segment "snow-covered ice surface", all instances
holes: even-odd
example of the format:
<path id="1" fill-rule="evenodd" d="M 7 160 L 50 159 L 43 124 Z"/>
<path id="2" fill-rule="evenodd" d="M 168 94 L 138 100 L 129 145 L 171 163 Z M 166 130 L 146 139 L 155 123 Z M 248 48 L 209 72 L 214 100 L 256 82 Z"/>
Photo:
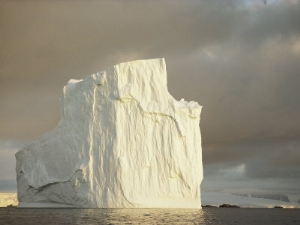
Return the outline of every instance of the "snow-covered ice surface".
<path id="1" fill-rule="evenodd" d="M 201 110 L 202 106 L 195 102 L 177 101 L 170 95 L 167 89 L 167 80 L 166 67 L 164 59 L 153 59 L 122 63 L 90 76 L 82 80 L 70 80 L 63 90 L 61 98 L 61 119 L 57 127 L 16 153 L 17 167 L 18 199 L 22 207 L 39 207 L 54 203 L 77 207 L 111 208 L 201 208 L 200 193 L 200 184 L 203 178 L 201 138 L 199 126 Z"/>
<path id="2" fill-rule="evenodd" d="M 244 208 L 272 208 L 276 206 L 280 206 L 286 208 L 299 208 L 300 206 L 300 205 L 295 202 L 286 202 L 278 200 L 267 199 L 263 198 L 258 198 L 242 196 L 235 195 L 227 192 L 205 191 L 203 191 L 201 196 L 202 198 L 202 205 L 208 205 L 219 206 L 225 203 L 235 205 L 237 205 Z"/>

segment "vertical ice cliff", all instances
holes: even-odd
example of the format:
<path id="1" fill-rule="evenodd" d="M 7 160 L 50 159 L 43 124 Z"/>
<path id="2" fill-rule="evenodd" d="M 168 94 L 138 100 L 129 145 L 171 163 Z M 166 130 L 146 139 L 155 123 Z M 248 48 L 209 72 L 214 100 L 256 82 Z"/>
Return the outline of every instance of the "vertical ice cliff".
<path id="1" fill-rule="evenodd" d="M 168 92 L 165 59 L 153 59 L 122 63 L 106 70 L 92 75 L 82 80 L 71 80 L 63 89 L 61 100 L 61 119 L 57 127 L 36 141 L 26 146 L 16 154 L 17 164 L 16 168 L 18 188 L 18 199 L 21 207 L 40 207 L 45 206 L 107 208 L 201 208 L 200 191 L 200 184 L 203 177 L 201 139 L 199 126 L 201 107 L 197 102 L 176 101 Z"/>

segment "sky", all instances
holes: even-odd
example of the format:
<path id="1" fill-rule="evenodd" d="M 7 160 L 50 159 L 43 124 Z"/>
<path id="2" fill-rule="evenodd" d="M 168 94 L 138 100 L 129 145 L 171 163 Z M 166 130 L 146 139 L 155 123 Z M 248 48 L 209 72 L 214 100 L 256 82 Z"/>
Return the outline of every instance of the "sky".
<path id="1" fill-rule="evenodd" d="M 15 152 L 23 146 L 35 140 L 56 126 L 60 118 L 59 99 L 63 86 L 71 79 L 81 79 L 118 63 L 141 59 L 165 58 L 168 72 L 168 90 L 178 100 L 183 99 L 196 101 L 203 106 L 200 125 L 203 148 L 204 180 L 200 188 L 207 189 L 266 190 L 281 193 L 300 193 L 300 25 L 300 0 L 183 0 L 139 1 L 135 0 L 111 1 L 73 1 L 69 0 L 53 1 L 0 1 L 0 191 L 16 191 L 15 180 Z"/>

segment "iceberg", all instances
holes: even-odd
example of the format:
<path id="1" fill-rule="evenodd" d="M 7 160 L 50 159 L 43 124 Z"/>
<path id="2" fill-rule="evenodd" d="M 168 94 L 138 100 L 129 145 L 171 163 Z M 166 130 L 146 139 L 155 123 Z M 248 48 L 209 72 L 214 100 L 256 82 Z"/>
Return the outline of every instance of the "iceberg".
<path id="1" fill-rule="evenodd" d="M 29 144 L 16 153 L 16 167 L 19 207 L 65 207 L 88 208 L 201 208 L 200 187 L 203 176 L 201 138 L 199 125 L 202 106 L 195 102 L 177 101 L 169 94 L 167 87 L 167 73 L 164 59 L 152 59 L 150 60 L 140 60 L 119 64 L 81 80 L 71 80 L 64 86 L 60 100 L 61 108 L 61 118 L 57 126 L 37 140 Z"/>

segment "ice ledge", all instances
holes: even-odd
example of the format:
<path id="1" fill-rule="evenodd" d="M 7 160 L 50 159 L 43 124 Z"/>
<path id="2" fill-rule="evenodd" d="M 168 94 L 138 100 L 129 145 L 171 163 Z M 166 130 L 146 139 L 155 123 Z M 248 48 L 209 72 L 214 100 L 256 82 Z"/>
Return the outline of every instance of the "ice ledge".
<path id="1" fill-rule="evenodd" d="M 19 202 L 18 207 L 19 208 L 77 208 L 73 205 L 63 204 L 52 202 Z"/>
<path id="2" fill-rule="evenodd" d="M 199 205 L 199 201 L 194 199 L 171 198 L 155 198 L 157 199 L 152 199 L 144 200 L 143 204 L 138 204 L 132 205 L 131 209 L 132 208 L 158 208 L 157 205 L 160 205 L 160 208 L 193 208 L 193 209 L 197 208 L 201 209 L 201 205 Z M 18 206 L 16 207 L 21 208 L 83 208 L 81 207 L 77 207 L 73 205 L 57 203 L 55 202 L 43 201 L 39 201 L 41 202 L 19 202 Z M 116 207 L 119 208 L 124 208 L 122 207 Z M 169 204 L 172 203 L 171 205 Z"/>

